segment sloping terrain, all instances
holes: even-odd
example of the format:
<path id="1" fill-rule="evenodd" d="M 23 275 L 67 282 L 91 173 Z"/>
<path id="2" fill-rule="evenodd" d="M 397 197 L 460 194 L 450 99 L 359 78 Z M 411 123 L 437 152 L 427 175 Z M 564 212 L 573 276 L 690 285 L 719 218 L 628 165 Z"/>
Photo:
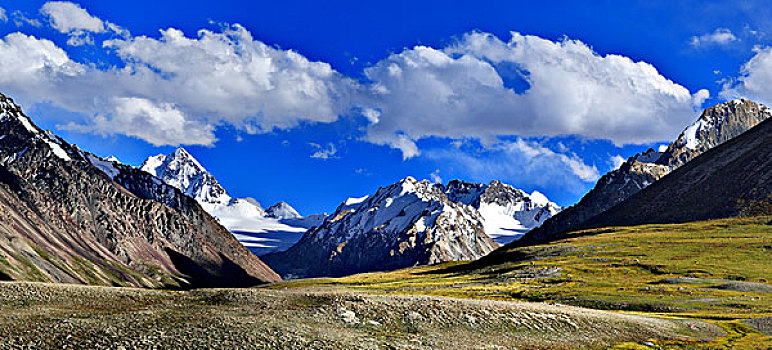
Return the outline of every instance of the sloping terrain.
<path id="1" fill-rule="evenodd" d="M 663 152 L 658 152 L 653 149 L 630 158 L 617 169 L 601 177 L 593 188 L 576 204 L 562 211 L 545 222 L 538 228 L 527 233 L 522 242 L 518 243 L 523 245 L 553 239 L 555 235 L 582 227 L 581 224 L 620 203 L 706 151 L 738 136 L 762 122 L 769 119 L 772 113 L 766 106 L 743 99 L 735 100 L 706 109 L 696 121 L 685 129 Z"/>
<path id="2" fill-rule="evenodd" d="M 37 127 L 10 99 L 0 94 L 0 276 L 6 279 L 107 285 L 158 286 L 239 286 L 279 280 L 278 276 L 238 242 L 191 198 L 149 174 L 121 164 L 107 161 L 88 153 Z"/>
<path id="3" fill-rule="evenodd" d="M 531 194 L 494 180 L 489 185 L 453 180 L 446 185 L 407 178 L 380 189 L 374 195 L 348 199 L 320 224 L 303 235 L 296 245 L 283 252 L 269 254 L 262 256 L 269 265 L 286 278 L 296 278 L 326 276 L 340 276 L 353 273 L 401 268 L 408 266 L 439 263 L 447 261 L 476 259 L 496 248 L 499 242 L 510 242 L 531 228 L 537 226 L 560 210 L 558 206 L 536 191 Z"/>
<path id="4" fill-rule="evenodd" d="M 722 348 L 767 348 L 772 345 L 772 338 L 748 326 L 755 324 L 765 325 L 772 316 L 772 258 L 772 216 L 748 218 L 737 218 L 678 224 L 596 229 L 589 232 L 578 232 L 555 242 L 527 247 L 505 247 L 476 262 L 459 262 L 387 272 L 361 274 L 335 279 L 315 279 L 283 282 L 271 288 L 323 288 L 327 290 L 382 294 L 413 295 L 417 294 L 480 299 L 534 301 L 564 304 L 607 310 L 620 310 L 667 318 L 699 319 L 719 325 L 728 332 L 727 336 L 708 342 L 673 342 L 660 339 L 652 342 L 667 349 Z M 647 347 L 631 346 L 624 348 L 643 349 Z"/>
<path id="5" fill-rule="evenodd" d="M 147 158 L 140 167 L 141 170 L 159 178 L 166 184 L 178 189 L 198 202 L 206 212 L 213 216 L 225 227 L 244 245 L 257 255 L 261 255 L 272 252 L 285 250 L 299 240 L 303 233 L 313 226 L 318 226 L 324 219 L 324 215 L 314 215 L 303 217 L 287 203 L 279 202 L 265 210 L 257 200 L 250 198 L 233 198 L 210 172 L 184 148 L 179 148 L 167 155 L 161 154 Z"/>
<path id="6" fill-rule="evenodd" d="M 651 223 L 674 223 L 730 217 L 742 215 L 772 215 L 772 119 L 760 124 L 747 132 L 701 155 L 635 195 L 611 209 L 581 225 L 586 228 Z"/>
<path id="7" fill-rule="evenodd" d="M 700 340 L 723 334 L 717 327 L 698 321 L 660 319 L 634 315 L 628 315 L 557 305 L 470 300 L 416 296 L 378 296 L 305 290 L 275 291 L 260 289 L 214 289 L 185 292 L 162 292 L 122 288 L 110 288 L 18 283 L 0 283 L 0 348 L 60 349 L 65 348 L 109 349 L 335 349 L 548 349 L 603 348 L 622 342 L 638 342 L 650 339 L 682 339 Z"/>
<path id="8" fill-rule="evenodd" d="M 344 203 L 318 227 L 306 232 L 299 242 L 284 252 L 268 254 L 262 257 L 273 269 L 286 278 L 326 276 L 339 276 L 366 271 L 395 269 L 422 264 L 433 264 L 447 261 L 477 259 L 499 246 L 484 232 L 482 218 L 473 207 L 449 200 L 442 185 L 421 181 L 409 177 L 390 186 L 380 189 L 372 196 Z"/>

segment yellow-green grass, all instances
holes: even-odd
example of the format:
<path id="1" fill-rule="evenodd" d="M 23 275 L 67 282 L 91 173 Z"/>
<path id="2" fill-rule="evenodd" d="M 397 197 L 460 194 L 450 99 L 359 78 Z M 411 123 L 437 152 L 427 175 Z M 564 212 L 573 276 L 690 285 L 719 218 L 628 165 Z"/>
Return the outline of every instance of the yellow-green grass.
<path id="1" fill-rule="evenodd" d="M 273 285 L 268 288 L 289 288 L 312 287 L 389 294 L 419 294 L 471 298 L 556 302 L 599 309 L 639 312 L 660 317 L 680 317 L 701 319 L 716 323 L 728 330 L 728 336 L 718 340 L 715 346 L 725 346 L 731 339 L 733 346 L 739 347 L 750 338 L 752 343 L 770 342 L 770 338 L 747 327 L 740 321 L 747 319 L 772 316 L 772 241 L 772 216 L 715 220 L 693 223 L 609 228 L 576 232 L 564 240 L 542 245 L 506 249 L 481 262 L 458 262 L 393 271 L 361 274 L 340 278 L 327 278 L 289 281 Z M 712 347 L 712 344 L 659 344 L 675 348 Z M 743 290 L 715 288 L 733 282 Z M 741 331 L 742 336 L 731 338 Z"/>

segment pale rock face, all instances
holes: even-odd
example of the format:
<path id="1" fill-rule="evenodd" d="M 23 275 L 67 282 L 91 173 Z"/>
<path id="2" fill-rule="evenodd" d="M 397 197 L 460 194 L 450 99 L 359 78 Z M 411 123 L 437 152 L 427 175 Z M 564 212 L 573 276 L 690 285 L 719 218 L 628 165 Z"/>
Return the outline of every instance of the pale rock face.
<path id="1" fill-rule="evenodd" d="M 704 110 L 698 120 L 684 129 L 680 135 L 661 152 L 651 149 L 628 159 L 621 167 L 604 175 L 596 184 L 594 188 L 583 197 L 580 202 L 556 215 L 556 216 L 525 236 L 527 243 L 545 240 L 554 235 L 571 229 L 613 207 L 703 153 L 747 131 L 772 116 L 772 111 L 765 106 L 743 99 L 737 99 Z"/>

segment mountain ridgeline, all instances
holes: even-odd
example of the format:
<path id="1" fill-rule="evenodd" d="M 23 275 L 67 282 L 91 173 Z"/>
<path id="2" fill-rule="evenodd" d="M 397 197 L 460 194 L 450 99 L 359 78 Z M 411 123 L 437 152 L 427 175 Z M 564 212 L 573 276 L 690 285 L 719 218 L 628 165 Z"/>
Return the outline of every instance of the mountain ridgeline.
<path id="1" fill-rule="evenodd" d="M 655 183 L 605 212 L 583 223 L 580 228 L 595 228 L 613 226 L 624 226 L 646 224 L 677 223 L 743 216 L 772 215 L 772 120 L 766 120 L 743 134 L 709 150 L 685 164 Z"/>
<path id="2" fill-rule="evenodd" d="M 279 280 L 279 276 L 243 246 L 193 199 L 148 173 L 83 151 L 35 125 L 10 98 L 0 94 L 0 277 L 15 280 L 154 287 L 243 286 Z"/>
<path id="3" fill-rule="evenodd" d="M 772 116 L 772 111 L 765 106 L 743 99 L 738 99 L 714 106 L 703 111 L 698 120 L 689 126 L 662 153 L 652 149 L 630 158 L 617 169 L 604 175 L 588 193 L 576 204 L 562 211 L 545 222 L 537 228 L 528 232 L 516 245 L 527 245 L 551 240 L 568 231 L 584 227 L 586 222 L 627 199 L 650 185 L 655 183 L 673 171 L 683 166 L 707 151 L 740 135 Z M 673 202 L 671 197 L 667 202 Z"/>
<path id="4" fill-rule="evenodd" d="M 258 255 L 285 249 L 294 244 L 307 229 L 322 222 L 325 216 L 313 215 L 304 218 L 286 202 L 279 202 L 265 209 L 258 201 L 252 198 L 237 198 L 231 197 L 215 176 L 202 166 L 202 164 L 183 148 L 178 148 L 167 155 L 161 154 L 147 158 L 141 165 L 140 169 L 161 179 L 168 185 L 178 189 L 198 202 L 206 212 L 213 216 L 234 235 L 237 239 L 254 253 Z"/>
<path id="5" fill-rule="evenodd" d="M 559 208 L 537 192 L 530 195 L 497 181 L 487 185 L 457 181 L 445 185 L 416 180 L 410 177 L 381 189 L 371 196 L 350 199 L 343 203 L 319 226 L 311 229 L 293 246 L 286 251 L 264 255 L 263 259 L 276 271 L 287 278 L 326 276 L 341 276 L 359 272 L 388 270 L 418 265 L 433 264 L 449 261 L 478 259 L 500 246 L 490 236 L 496 234 L 498 238 L 510 240 L 557 212 Z"/>

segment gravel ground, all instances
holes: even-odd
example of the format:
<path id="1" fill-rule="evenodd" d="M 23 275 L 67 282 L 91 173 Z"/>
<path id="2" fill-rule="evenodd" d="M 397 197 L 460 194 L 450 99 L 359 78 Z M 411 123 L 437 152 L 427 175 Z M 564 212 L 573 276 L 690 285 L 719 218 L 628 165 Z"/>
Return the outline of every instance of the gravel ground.
<path id="1" fill-rule="evenodd" d="M 431 349 L 441 348 L 464 349 L 537 349 L 601 348 L 618 342 L 681 337 L 705 338 L 722 334 L 715 326 L 695 321 L 666 320 L 558 305 L 454 299 L 419 296 L 381 296 L 337 293 L 310 289 L 276 291 L 261 289 L 213 289 L 184 292 L 12 282 L 0 284 L 0 348 L 59 349 L 190 349 L 194 348 L 223 349 Z"/>

